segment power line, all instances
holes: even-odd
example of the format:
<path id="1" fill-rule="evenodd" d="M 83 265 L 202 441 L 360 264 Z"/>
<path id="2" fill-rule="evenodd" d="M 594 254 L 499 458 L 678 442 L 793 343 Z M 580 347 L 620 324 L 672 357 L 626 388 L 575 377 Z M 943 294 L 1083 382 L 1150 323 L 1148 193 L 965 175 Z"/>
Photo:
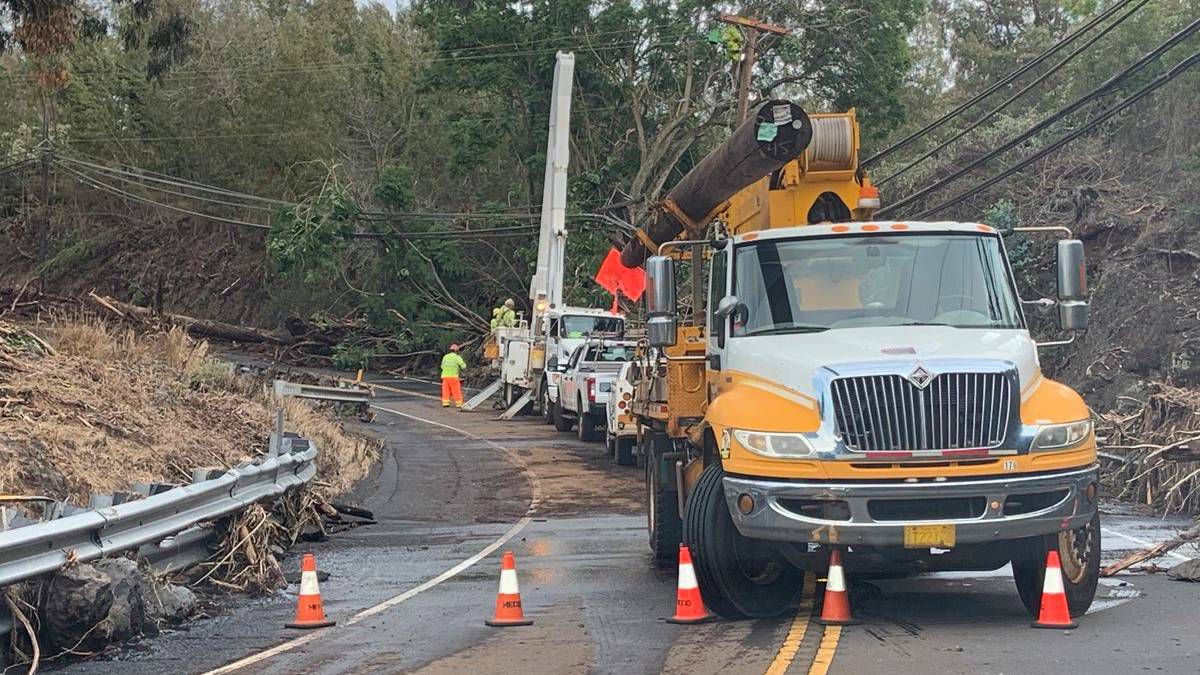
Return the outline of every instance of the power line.
<path id="1" fill-rule="evenodd" d="M 302 130 L 285 130 L 281 131 L 244 132 L 225 134 L 212 134 L 157 136 L 130 136 L 96 137 L 66 140 L 67 145 L 124 141 L 133 142 L 150 142 L 229 139 L 284 136 L 308 133 Z M 526 115 L 516 113 L 483 117 L 450 119 L 448 123 L 479 123 L 514 120 L 525 117 L 532 121 L 538 121 L 549 118 L 549 112 L 536 112 Z M 580 114 L 598 112 L 608 112 L 620 110 L 626 106 L 597 106 L 585 108 L 576 108 L 571 112 Z M 445 127 L 447 122 L 422 121 L 403 125 L 407 128 L 420 128 Z"/>
<path id="2" fill-rule="evenodd" d="M 1161 75 L 1093 120 L 1078 129 L 973 188 L 918 214 L 914 219 L 920 219 L 942 210 L 971 197 L 979 193 L 1023 168 L 1047 156 L 1096 127 L 1172 80 L 1200 62 L 1200 51 L 1173 66 L 1168 72 Z"/>
<path id="3" fill-rule="evenodd" d="M 137 185 L 146 189 L 194 200 L 226 206 L 269 212 L 274 211 L 271 207 L 241 202 L 235 202 L 178 191 L 155 185 L 148 185 L 141 181 L 125 177 L 121 174 L 128 174 L 128 172 L 117 170 L 92 169 L 90 170 L 101 174 L 108 178 L 117 180 L 127 184 Z M 159 180 L 147 177 L 146 180 L 154 180 L 158 182 L 171 184 L 169 181 Z M 73 161 L 64 157 L 65 161 Z"/>
<path id="4" fill-rule="evenodd" d="M 169 77 L 174 81 L 201 78 L 216 74 L 250 72 L 257 74 L 294 74 L 308 72 L 317 72 L 324 73 L 347 69 L 369 68 L 381 65 L 380 61 L 366 62 L 331 62 L 272 68 L 242 67 L 216 68 L 212 69 L 176 72 Z M 609 43 L 598 46 L 587 46 L 586 51 L 593 52 L 620 50 L 643 45 L 648 48 L 677 45 L 683 42 L 696 42 L 701 39 L 692 32 L 671 36 L 676 39 L 647 42 L 643 40 Z M 549 49 L 539 49 L 472 55 L 437 57 L 424 61 L 424 63 L 443 63 L 553 54 L 562 48 L 557 47 Z M 108 74 L 112 71 L 79 71 L 76 75 Z M 692 40 L 684 39 L 690 35 Z M 137 72 L 130 70 L 130 74 Z"/>
<path id="5" fill-rule="evenodd" d="M 1152 62 L 1200 29 L 1200 19 L 1196 19 L 1192 23 L 1173 35 L 1153 50 L 1149 52 L 1102 84 L 1056 112 L 1050 114 L 1032 127 L 994 149 L 971 162 L 965 167 L 902 199 L 877 211 L 877 217 L 890 213 L 958 179 L 994 158 L 1010 150 L 1044 130 L 1055 122 L 1076 111 L 1092 101 L 1108 93 L 1117 85 Z"/>
<path id="6" fill-rule="evenodd" d="M 1103 21 L 1117 12 L 1132 0 L 1121 0 L 1111 7 L 1105 10 L 1026 63 L 950 111 L 899 141 L 873 155 L 862 162 L 864 168 L 868 167 L 909 144 L 918 138 L 936 129 L 1015 80 L 1046 60 Z"/>
<path id="7" fill-rule="evenodd" d="M 882 186 L 903 174 L 965 136 L 992 118 L 1039 84 L 1044 81 L 1117 27 L 1151 0 L 1140 0 L 1137 4 L 1055 64 L 1021 89 L 949 139 L 939 144 L 886 177 L 873 183 L 877 186 Z"/>
<path id="8" fill-rule="evenodd" d="M 51 162 L 57 167 L 74 175 L 77 180 L 88 186 L 138 202 L 214 221 L 262 230 L 271 230 L 269 225 L 216 216 L 156 201 L 147 197 L 128 192 L 82 173 L 62 162 L 55 160 Z"/>

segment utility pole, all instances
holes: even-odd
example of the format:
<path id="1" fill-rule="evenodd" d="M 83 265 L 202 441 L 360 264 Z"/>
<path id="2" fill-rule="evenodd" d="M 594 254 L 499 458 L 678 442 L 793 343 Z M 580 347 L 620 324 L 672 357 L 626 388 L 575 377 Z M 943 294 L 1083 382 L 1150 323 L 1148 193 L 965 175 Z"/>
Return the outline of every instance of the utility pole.
<path id="1" fill-rule="evenodd" d="M 718 18 L 721 22 L 741 27 L 745 36 L 742 61 L 738 66 L 738 102 L 737 115 L 735 127 L 741 124 L 748 116 L 748 100 L 750 83 L 757 54 L 758 38 L 763 33 L 768 33 L 780 36 L 790 35 L 790 30 L 780 26 L 763 22 L 757 20 L 729 14 L 723 14 Z"/>
<path id="2" fill-rule="evenodd" d="M 49 185 L 50 163 L 49 128 L 49 105 L 47 93 L 43 90 L 41 99 L 42 137 L 40 144 L 41 148 L 41 192 L 40 196 L 41 224 L 39 235 L 39 252 L 40 262 L 44 263 L 48 256 L 48 239 L 50 222 L 49 209 Z"/>

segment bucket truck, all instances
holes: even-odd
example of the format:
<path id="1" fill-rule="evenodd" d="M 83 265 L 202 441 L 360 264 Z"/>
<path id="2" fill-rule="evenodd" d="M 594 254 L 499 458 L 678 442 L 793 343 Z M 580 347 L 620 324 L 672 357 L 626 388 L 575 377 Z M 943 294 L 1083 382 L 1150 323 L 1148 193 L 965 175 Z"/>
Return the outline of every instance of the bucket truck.
<path id="1" fill-rule="evenodd" d="M 1036 616 L 1048 551 L 1058 551 L 1071 615 L 1082 615 L 1096 594 L 1100 556 L 1097 449 L 1088 408 L 1078 393 L 1042 374 L 1037 349 L 1070 341 L 1034 342 L 1022 304 L 1055 304 L 1050 300 L 1021 300 L 1000 231 L 976 222 L 882 222 L 871 219 L 880 197 L 858 164 L 858 128 L 854 112 L 810 116 L 787 100 L 767 102 L 672 190 L 663 206 L 621 253 L 626 265 L 645 264 L 647 329 L 634 405 L 644 459 L 649 545 L 659 563 L 673 565 L 680 540 L 688 542 L 705 604 L 726 617 L 760 617 L 784 612 L 798 599 L 804 570 L 823 571 L 834 546 L 841 547 L 848 573 L 914 573 L 945 570 L 995 570 L 1010 565 L 1022 603 Z M 1082 244 L 1064 228 L 1017 228 L 1058 234 L 1058 313 L 1062 330 L 1085 330 L 1088 310 Z M 707 267 L 707 291 L 694 282 L 691 317 L 683 322 L 676 307 L 676 264 Z"/>
<path id="2" fill-rule="evenodd" d="M 621 337 L 624 333 L 624 319 L 621 315 L 599 309 L 563 305 L 564 264 L 567 236 L 566 226 L 567 174 L 569 158 L 569 124 L 574 62 L 573 53 L 558 52 L 554 71 L 537 261 L 528 294 L 533 309 L 531 319 L 519 322 L 517 326 L 495 328 L 484 352 L 500 372 L 498 378 L 464 405 L 465 409 L 472 410 L 502 390 L 505 410 L 500 417 L 508 419 L 536 404 L 546 421 L 550 422 L 550 403 L 556 400 L 557 384 L 571 353 L 589 337 Z"/>

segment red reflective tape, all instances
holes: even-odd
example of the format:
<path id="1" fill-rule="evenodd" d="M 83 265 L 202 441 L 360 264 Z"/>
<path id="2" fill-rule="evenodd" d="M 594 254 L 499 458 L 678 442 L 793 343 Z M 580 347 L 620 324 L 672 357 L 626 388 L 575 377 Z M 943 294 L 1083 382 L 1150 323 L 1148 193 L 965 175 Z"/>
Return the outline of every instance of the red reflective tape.
<path id="1" fill-rule="evenodd" d="M 866 459 L 903 459 L 913 457 L 913 453 L 910 451 L 874 451 L 865 453 Z"/>
<path id="2" fill-rule="evenodd" d="M 975 449 L 966 449 L 944 450 L 941 454 L 945 457 L 983 457 L 988 456 L 988 450 L 983 448 L 977 448 Z"/>

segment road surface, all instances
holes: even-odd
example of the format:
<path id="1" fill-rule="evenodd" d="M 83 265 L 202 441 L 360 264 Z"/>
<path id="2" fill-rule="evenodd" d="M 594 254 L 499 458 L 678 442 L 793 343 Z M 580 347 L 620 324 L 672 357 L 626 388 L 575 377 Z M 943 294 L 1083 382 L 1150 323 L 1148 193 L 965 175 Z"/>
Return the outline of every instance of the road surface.
<path id="1" fill-rule="evenodd" d="M 1074 631 L 1032 630 L 1007 572 L 939 575 L 887 582 L 853 583 L 854 610 L 863 624 L 841 628 L 818 626 L 802 611 L 779 619 L 678 626 L 661 621 L 673 611 L 675 575 L 652 568 L 641 509 L 641 469 L 614 466 L 599 444 L 584 444 L 532 418 L 496 423 L 491 410 L 467 413 L 441 409 L 433 386 L 408 379 L 384 383 L 408 391 L 378 396 L 372 430 L 387 439 L 380 464 L 353 497 L 376 514 L 379 522 L 294 551 L 285 564 L 298 567 L 299 553 L 311 551 L 330 578 L 320 585 L 326 611 L 338 625 L 308 633 L 283 628 L 294 612 L 296 588 L 260 600 L 231 599 L 230 605 L 185 629 L 145 641 L 111 658 L 69 664 L 59 670 L 70 673 L 423 673 L 942 673 L 1199 673 L 1200 585 L 1172 581 L 1162 576 L 1127 575 L 1104 581 L 1094 608 Z M 1127 512 L 1106 513 L 1104 535 L 1107 560 L 1170 536 L 1187 522 L 1142 518 Z M 500 553 L 515 551 L 524 606 L 533 626 L 499 629 L 483 626 L 495 603 Z M 1158 561 L 1169 566 L 1194 548 Z"/>

